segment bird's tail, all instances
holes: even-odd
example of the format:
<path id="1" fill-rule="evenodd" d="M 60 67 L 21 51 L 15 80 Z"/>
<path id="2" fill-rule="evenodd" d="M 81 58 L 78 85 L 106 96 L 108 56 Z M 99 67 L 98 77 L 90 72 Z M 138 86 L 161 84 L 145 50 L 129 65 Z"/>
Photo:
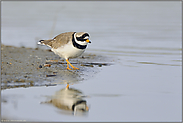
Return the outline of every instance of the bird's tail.
<path id="1" fill-rule="evenodd" d="M 52 39 L 48 40 L 41 40 L 37 43 L 42 45 L 46 45 L 50 46 L 49 43 L 53 40 Z"/>

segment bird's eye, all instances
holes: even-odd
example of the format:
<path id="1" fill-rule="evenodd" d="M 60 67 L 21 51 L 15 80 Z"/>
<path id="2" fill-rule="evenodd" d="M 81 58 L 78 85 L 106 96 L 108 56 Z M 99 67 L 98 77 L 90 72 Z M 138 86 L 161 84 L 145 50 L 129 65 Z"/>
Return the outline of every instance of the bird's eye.
<path id="1" fill-rule="evenodd" d="M 88 33 L 84 33 L 82 36 L 78 37 L 75 38 L 79 41 L 85 41 L 89 38 L 89 34 Z"/>

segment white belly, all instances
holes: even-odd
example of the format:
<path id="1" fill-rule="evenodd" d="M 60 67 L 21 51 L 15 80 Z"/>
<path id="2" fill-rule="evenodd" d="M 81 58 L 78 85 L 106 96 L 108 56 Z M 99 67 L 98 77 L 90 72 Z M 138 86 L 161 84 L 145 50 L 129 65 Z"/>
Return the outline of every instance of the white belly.
<path id="1" fill-rule="evenodd" d="M 85 50 L 86 49 L 79 49 L 75 48 L 71 43 L 69 44 L 64 45 L 64 47 L 60 47 L 56 49 L 51 49 L 53 52 L 61 57 L 66 59 L 71 58 L 75 58 L 81 55 Z"/>

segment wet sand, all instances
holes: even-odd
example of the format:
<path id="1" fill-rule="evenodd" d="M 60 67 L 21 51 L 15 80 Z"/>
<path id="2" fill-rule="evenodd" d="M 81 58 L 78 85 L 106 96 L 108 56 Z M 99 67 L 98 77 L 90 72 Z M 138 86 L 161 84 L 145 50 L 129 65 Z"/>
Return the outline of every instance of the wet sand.
<path id="1" fill-rule="evenodd" d="M 86 79 L 92 76 L 100 70 L 96 68 L 102 67 L 104 65 L 109 65 L 108 63 L 104 62 L 108 58 L 104 56 L 100 56 L 98 55 L 85 53 L 81 56 L 77 58 L 73 59 L 70 60 L 71 64 L 81 69 L 79 70 L 66 70 L 66 65 L 67 65 L 65 60 L 56 55 L 48 49 L 36 48 L 32 48 L 18 47 L 1 45 L 1 56 L 2 60 L 1 71 L 1 79 L 2 77 L 1 89 L 13 88 L 20 87 L 41 86 L 51 86 L 56 85 L 59 83 L 63 84 L 70 83 L 74 82 L 75 83 L 84 79 Z"/>

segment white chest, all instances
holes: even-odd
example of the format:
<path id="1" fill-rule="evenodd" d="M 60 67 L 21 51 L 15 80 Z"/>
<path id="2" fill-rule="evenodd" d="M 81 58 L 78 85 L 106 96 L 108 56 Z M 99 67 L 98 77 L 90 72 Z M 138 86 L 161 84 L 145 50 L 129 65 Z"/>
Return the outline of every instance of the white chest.
<path id="1" fill-rule="evenodd" d="M 56 49 L 51 49 L 53 52 L 61 57 L 66 59 L 71 58 L 75 58 L 81 55 L 85 50 L 86 49 L 78 49 L 74 47 L 71 43 L 69 43 L 65 45 Z"/>

